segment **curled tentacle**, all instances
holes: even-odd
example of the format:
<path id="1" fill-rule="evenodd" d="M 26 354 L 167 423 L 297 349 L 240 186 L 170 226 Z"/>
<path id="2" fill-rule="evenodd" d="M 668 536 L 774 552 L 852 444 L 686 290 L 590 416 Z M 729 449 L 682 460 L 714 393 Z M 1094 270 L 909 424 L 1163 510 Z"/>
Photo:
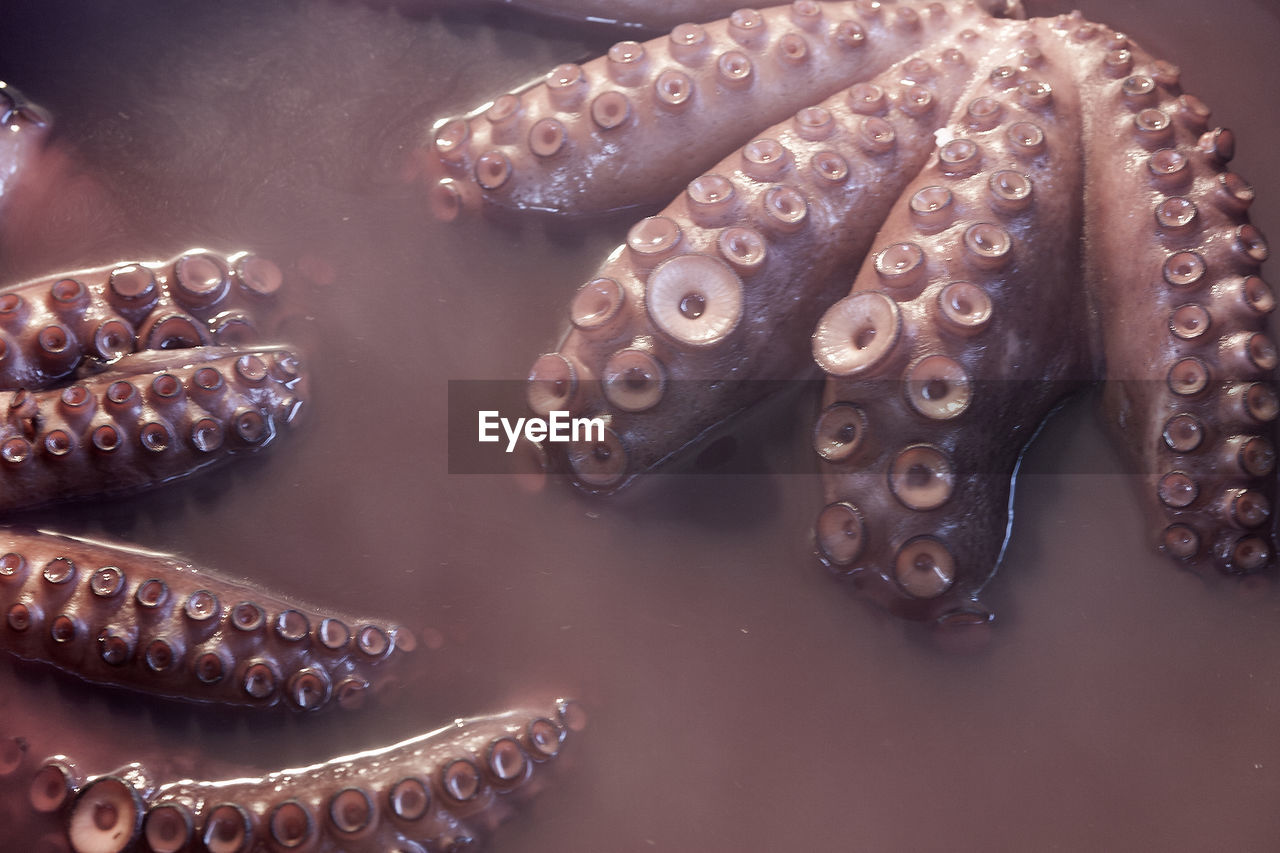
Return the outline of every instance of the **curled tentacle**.
<path id="1" fill-rule="evenodd" d="M 992 19 L 974 3 L 826 3 L 804 1 L 763 10 L 741 9 L 728 18 L 705 25 L 681 24 L 665 37 L 646 42 L 620 41 L 607 54 L 584 65 L 559 65 L 542 81 L 495 99 L 471 116 L 440 121 L 420 154 L 435 216 L 448 221 L 482 206 L 587 213 L 663 201 L 727 150 L 747 142 L 754 129 L 781 121 L 800 103 L 813 103 L 858 80 L 867 80 L 911 52 L 947 40 L 966 27 L 983 28 Z M 720 147 L 704 145 L 713 138 Z"/>
<path id="2" fill-rule="evenodd" d="M 167 555 L 18 528 L 0 528 L 0 648 L 21 658 L 46 662 L 83 679 L 181 700 L 261 708 L 279 705 L 304 712 L 331 705 L 355 707 L 394 676 L 406 654 L 417 648 L 416 638 L 402 626 L 306 605 Z"/>
<path id="3" fill-rule="evenodd" d="M 843 278 L 864 253 L 897 192 L 922 165 L 933 149 L 933 135 L 988 52 L 1013 35 L 1012 29 L 993 24 L 907 58 L 868 83 L 856 85 L 774 127 L 694 181 L 666 210 L 635 225 L 627 240 L 579 292 L 570 309 L 573 327 L 557 353 L 541 357 L 531 372 L 530 401 L 541 414 L 556 409 L 608 419 L 607 438 L 567 445 L 567 463 L 583 487 L 609 491 L 664 460 L 709 428 L 809 370 L 807 336 L 824 307 L 836 299 Z"/>
<path id="4" fill-rule="evenodd" d="M 1280 411 L 1276 385 L 1277 347 L 1266 331 L 1275 296 L 1258 274 L 1269 248 L 1247 216 L 1253 189 L 1227 167 L 1235 147 L 1232 133 L 1211 125 L 1209 106 L 1180 88 L 1176 66 L 1154 59 L 1128 40 L 1071 15 L 1051 24 L 1079 66 L 1081 90 L 1094 106 L 1087 140 L 1088 196 L 1101 200 L 1118 194 L 1132 201 L 1122 207 L 1101 203 L 1090 205 L 1087 221 L 1088 269 L 1101 319 L 1105 370 L 1104 416 L 1139 480 L 1153 544 L 1187 566 L 1236 573 L 1256 572 L 1275 562 L 1274 509 L 1277 494 L 1275 424 Z"/>
<path id="5" fill-rule="evenodd" d="M 320 763 L 262 774 L 249 770 L 226 780 L 178 779 L 164 782 L 137 764 L 106 775 L 87 774 L 66 756 L 41 757 L 22 738 L 0 738 L 0 787 L 9 799 L 25 798 L 51 828 L 51 849 L 87 853 L 119 853 L 136 848 L 165 853 L 197 849 L 220 853 L 247 853 L 252 850 L 304 850 L 319 853 L 381 853 L 388 850 L 455 850 L 482 844 L 495 827 L 547 783 L 549 763 L 561 754 L 568 734 L 582 730 L 585 719 L 577 703 L 561 700 L 550 709 L 522 708 L 494 715 L 459 719 L 446 726 L 393 745 L 334 758 Z"/>
<path id="6" fill-rule="evenodd" d="M 814 333 L 814 357 L 829 376 L 814 443 L 823 463 L 827 505 L 819 515 L 814 539 L 824 561 L 888 608 L 911 618 L 970 623 L 990 619 L 976 595 L 996 568 L 1007 533 L 1011 479 L 1020 453 L 1052 406 L 1088 375 L 1088 336 L 1076 334 L 1063 339 L 1058 330 L 1086 328 L 1077 249 L 1081 226 L 1080 108 L 1069 65 L 1042 53 L 1034 36 L 1023 34 L 1019 48 L 983 73 L 963 96 L 943 134 L 936 158 L 903 192 L 848 296 L 829 309 Z"/>

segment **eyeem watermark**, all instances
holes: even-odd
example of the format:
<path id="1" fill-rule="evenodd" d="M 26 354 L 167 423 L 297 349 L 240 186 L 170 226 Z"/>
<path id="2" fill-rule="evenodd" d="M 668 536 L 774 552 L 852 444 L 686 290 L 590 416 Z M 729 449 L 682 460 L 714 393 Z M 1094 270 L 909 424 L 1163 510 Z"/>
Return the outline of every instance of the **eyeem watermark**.
<path id="1" fill-rule="evenodd" d="M 499 429 L 505 434 L 507 441 L 505 452 L 512 454 L 521 435 L 531 442 L 553 442 L 605 441 L 605 421 L 601 418 L 572 417 L 568 411 L 552 410 L 545 419 L 540 417 L 518 418 L 513 422 L 495 410 L 480 410 L 478 414 L 478 441 L 482 443 L 495 443 L 501 440 Z"/>

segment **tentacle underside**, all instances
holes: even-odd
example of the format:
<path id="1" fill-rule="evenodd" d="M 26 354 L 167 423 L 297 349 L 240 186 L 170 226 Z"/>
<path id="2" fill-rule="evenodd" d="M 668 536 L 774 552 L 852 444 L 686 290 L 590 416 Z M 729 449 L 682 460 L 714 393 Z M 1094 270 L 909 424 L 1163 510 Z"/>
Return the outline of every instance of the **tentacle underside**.
<path id="1" fill-rule="evenodd" d="M 0 607 L 4 614 L 0 640 L 5 651 L 26 659 L 41 660 L 89 681 L 112 684 L 177 699 L 251 707 L 285 706 L 297 710 L 313 710 L 330 704 L 358 707 L 368 690 L 380 688 L 406 653 L 417 647 L 414 636 L 403 627 L 304 605 L 169 556 L 96 542 L 13 528 L 0 528 Z"/>
<path id="2" fill-rule="evenodd" d="M 305 397 L 306 381 L 297 354 L 280 346 L 241 347 L 274 335 L 280 314 L 281 270 L 269 260 L 246 253 L 223 256 L 196 249 L 164 262 L 118 264 L 111 267 L 63 273 L 3 290 L 0 301 L 0 512 L 69 498 L 137 490 L 171 480 L 244 451 L 265 446 L 296 417 Z"/>
<path id="3" fill-rule="evenodd" d="M 557 353 L 542 356 L 531 371 L 530 402 L 538 411 L 564 410 L 608 420 L 606 437 L 565 445 L 568 465 L 580 484 L 591 490 L 612 491 L 665 459 L 704 431 L 811 369 L 806 338 L 822 309 L 834 301 L 902 187 L 933 150 L 935 128 L 942 123 L 987 52 L 1013 31 L 994 22 L 903 60 L 869 82 L 852 87 L 774 127 L 692 183 L 665 211 L 634 226 L 627 241 L 580 291 L 571 308 L 572 329 Z"/>
<path id="4" fill-rule="evenodd" d="M 1254 191 L 1227 167 L 1235 145 L 1230 131 L 1208 125 L 1209 108 L 1195 96 L 1182 94 L 1176 68 L 1075 15 L 1054 22 L 1082 71 L 1082 91 L 1093 107 L 1088 138 L 1088 267 L 1102 326 L 1106 378 L 1104 416 L 1138 477 L 1154 545 L 1189 566 L 1235 573 L 1257 572 L 1274 561 L 1273 511 L 1277 487 L 1274 433 L 1278 411 L 1275 375 L 1278 349 L 1265 330 L 1276 300 L 1257 272 L 1269 249 L 1246 215 Z M 1118 196 L 1132 201 L 1122 205 L 1107 203 Z"/>
<path id="5" fill-rule="evenodd" d="M 884 3 L 861 0 L 837 3 L 800 1 L 759 11 L 743 8 L 726 19 L 703 25 L 680 25 L 668 36 L 645 42 L 621 41 L 604 56 L 583 65 L 558 65 L 541 83 L 501 96 L 470 118 L 456 118 L 438 124 L 420 157 L 435 214 L 446 221 L 482 207 L 590 213 L 630 206 L 660 204 L 730 148 L 747 142 L 753 129 L 781 121 L 800 103 L 814 103 L 859 80 L 865 80 L 906 56 L 967 26 L 981 28 L 992 19 L 973 2 Z M 719 140 L 723 148 L 705 146 L 708 139 Z"/>
<path id="6" fill-rule="evenodd" d="M 392 746 L 339 757 L 318 764 L 260 775 L 250 770 L 228 780 L 159 780 L 137 764 L 113 773 L 80 778 L 74 765 L 62 756 L 41 759 L 20 740 L 0 740 L 0 785 L 6 804 L 22 799 L 50 826 L 50 850 L 72 849 L 76 853 L 117 853 L 132 848 L 167 853 L 198 849 L 212 853 L 245 853 L 262 850 L 299 850 L 315 853 L 460 850 L 477 846 L 517 803 L 537 793 L 546 781 L 549 762 L 560 754 L 568 733 L 582 730 L 585 719 L 577 704 L 563 699 L 550 708 L 522 708 L 495 715 L 465 719 Z M 52 828 L 66 822 L 65 834 Z"/>
<path id="7" fill-rule="evenodd" d="M 203 347 L 195 349 L 150 352 L 123 357 L 107 372 L 88 376 L 59 390 L 0 392 L 0 511 L 11 511 L 69 498 L 140 491 L 270 445 L 280 430 L 293 425 L 306 399 L 306 380 L 297 355 L 282 347 L 233 348 Z"/>
<path id="8" fill-rule="evenodd" d="M 103 268 L 64 272 L 0 291 L 0 388 L 32 390 L 67 380 L 88 364 L 111 361 L 137 351 L 237 344 L 270 340 L 277 330 L 283 273 L 271 260 L 242 252 L 226 256 L 194 248 L 175 258 L 157 262 L 122 263 Z"/>
<path id="9" fill-rule="evenodd" d="M 1020 48 L 978 78 L 954 113 L 936 157 L 910 185 L 886 222 L 848 297 L 831 307 L 814 331 L 814 357 L 829 376 L 814 444 L 824 464 L 827 504 L 818 517 L 815 539 L 822 558 L 887 608 L 911 618 L 970 623 L 991 618 L 976 596 L 995 569 L 1006 537 L 1011 477 L 1021 451 L 1052 407 L 1089 374 L 1078 252 L 1081 218 L 1080 114 L 1070 69 L 1042 52 L 1034 35 L 1023 29 Z"/>

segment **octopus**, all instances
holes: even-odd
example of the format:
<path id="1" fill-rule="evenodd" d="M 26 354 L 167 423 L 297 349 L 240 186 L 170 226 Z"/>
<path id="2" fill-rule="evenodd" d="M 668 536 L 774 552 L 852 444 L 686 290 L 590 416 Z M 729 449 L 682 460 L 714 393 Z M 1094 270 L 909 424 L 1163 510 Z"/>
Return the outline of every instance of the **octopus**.
<path id="1" fill-rule="evenodd" d="M 0 430 L 4 512 L 79 498 L 122 495 L 157 487 L 265 448 L 295 427 L 308 400 L 307 370 L 294 347 L 258 343 L 279 338 L 286 276 L 277 264 L 259 255 L 192 249 L 166 260 L 66 271 L 9 287 L 0 294 L 0 395 L 5 417 Z M 559 755 L 567 733 L 584 722 L 579 706 L 560 700 L 455 721 L 397 743 L 263 773 L 210 760 L 194 778 L 163 756 L 144 756 L 114 769 L 69 756 L 39 733 L 0 729 L 0 785 L 5 843 L 81 853 L 284 850 L 454 851 L 473 846 L 545 781 L 539 767 Z M 0 649 L 93 683 L 230 710 L 316 712 L 330 706 L 353 710 L 394 683 L 390 675 L 419 647 L 415 633 L 401 625 L 309 605 L 166 554 L 19 526 L 0 527 Z M 26 178 L 40 156 L 49 116 L 11 86 L 0 91 L 5 146 L 0 196 L 21 214 Z"/>
<path id="2" fill-rule="evenodd" d="M 762 10 L 743 9 L 709 25 L 683 24 L 651 42 L 623 41 L 590 63 L 559 65 L 540 83 L 500 96 L 467 117 L 440 122 L 422 154 L 422 171 L 437 218 L 454 222 L 482 211 L 554 211 L 589 215 L 675 196 L 660 212 L 639 220 L 572 299 L 568 334 L 532 365 L 528 400 L 535 414 L 598 418 L 602 433 L 543 447 L 552 464 L 590 492 L 612 492 L 687 451 L 725 422 L 817 368 L 825 377 L 821 409 L 811 429 L 827 497 L 812 535 L 820 560 L 890 611 L 944 628 L 984 626 L 994 617 L 980 595 L 997 570 L 1011 528 L 1010 501 L 1017 460 L 1051 412 L 1082 386 L 1101 380 L 1103 416 L 1140 485 L 1152 545 L 1189 569 L 1235 575 L 1262 573 L 1275 563 L 1277 350 L 1267 326 L 1276 298 L 1259 273 L 1270 248 L 1247 214 L 1255 191 L 1229 168 L 1237 142 L 1201 99 L 1182 90 L 1179 68 L 1148 53 L 1128 36 L 1074 14 L 1027 20 L 1016 4 L 992 10 L 975 3 L 798 2 Z"/>
<path id="3" fill-rule="evenodd" d="M 93 405 L 89 424 L 114 423 L 131 438 L 180 402 L 185 420 L 165 421 L 165 436 L 182 436 L 183 472 L 211 458 L 198 442 L 207 440 L 216 455 L 253 456 L 256 466 L 208 464 L 209 471 L 141 496 L 115 493 L 170 480 L 179 469 L 160 470 L 161 454 L 129 443 L 136 455 L 103 501 L 20 512 L 64 534 L 8 528 L 6 575 L 32 592 L 60 585 L 72 597 L 68 623 L 59 623 L 58 637 L 93 626 L 99 654 L 72 660 L 65 645 L 13 646 L 12 672 L 0 674 L 6 736 L 17 734 L 0 770 L 5 771 L 1 827 L 18 827 L 20 842 L 65 851 L 69 818 L 79 805 L 80 828 L 95 840 L 104 831 L 137 849 L 229 849 L 252 834 L 257 849 L 441 849 L 479 840 L 513 803 L 526 799 L 554 767 L 575 755 L 558 756 L 561 741 L 579 723 L 573 703 L 505 703 L 515 710 L 474 717 L 387 744 L 387 728 L 421 732 L 421 716 L 444 719 L 471 678 L 519 683 L 547 671 L 599 659 L 617 678 L 609 684 L 613 721 L 602 719 L 606 737 L 592 742 L 594 785 L 576 784 L 567 817 L 546 797 L 537 819 L 562 817 L 548 849 L 715 849 L 770 844 L 824 849 L 858 838 L 878 849 L 1041 847 L 1048 837 L 1131 847 L 1153 839 L 1152 821 L 1134 809 L 1117 828 L 1103 818 L 1028 829 L 1032 820 L 1004 811 L 1032 786 L 992 773 L 1003 799 L 995 810 L 956 790 L 947 767 L 964 765 L 959 779 L 988 770 L 991 745 L 975 732 L 974 715 L 997 718 L 1001 751 L 1036 755 L 1041 741 L 1019 743 L 1018 702 L 1004 695 L 987 703 L 957 687 L 999 677 L 1001 651 L 947 670 L 889 643 L 877 652 L 884 664 L 866 664 L 857 648 L 835 669 L 815 661 L 805 633 L 799 646 L 788 645 L 784 636 L 825 624 L 822 613 L 802 614 L 775 589 L 771 605 L 792 626 L 789 632 L 750 623 L 776 650 L 752 646 L 737 662 L 720 646 L 661 661 L 662 642 L 639 654 L 617 654 L 637 619 L 649 630 L 649 610 L 674 631 L 696 623 L 722 629 L 765 590 L 761 573 L 752 573 L 751 550 L 773 555 L 775 547 L 743 535 L 744 545 L 725 551 L 745 572 L 713 595 L 716 613 L 697 611 L 703 601 L 667 605 L 667 590 L 687 590 L 701 573 L 709 587 L 725 576 L 710 557 L 687 572 L 685 554 L 665 546 L 672 519 L 649 505 L 650 471 L 671 471 L 680 455 L 721 446 L 720 433 L 776 402 L 763 397 L 779 390 L 795 399 L 797 378 L 813 374 L 815 362 L 829 377 L 829 398 L 802 402 L 811 462 L 830 478 L 813 541 L 821 559 L 893 612 L 938 624 L 976 624 L 990 619 L 976 593 L 1002 558 L 1013 468 L 1027 441 L 1058 401 L 1101 376 L 1118 358 L 1107 348 L 1128 343 L 1099 319 L 1115 312 L 1152 320 L 1156 311 L 1144 306 L 1104 304 L 1102 256 L 1071 256 L 1071 240 L 1136 245 L 1129 228 L 1149 225 L 1149 218 L 1097 223 L 1095 196 L 1113 191 L 1089 176 L 1093 154 L 1074 165 L 1064 151 L 1074 137 L 1078 152 L 1101 136 L 1102 95 L 1129 77 L 1149 76 L 1151 110 L 1169 111 L 1169 146 L 1188 160 L 1176 194 L 1196 207 L 1177 236 L 1214 238 L 1201 245 L 1158 232 L 1165 249 L 1195 251 L 1217 277 L 1222 264 L 1239 264 L 1234 232 L 1247 223 L 1203 196 L 1225 171 L 1230 135 L 1193 133 L 1168 70 L 1126 39 L 1077 18 L 1027 22 L 990 17 L 993 10 L 952 4 L 817 3 L 823 21 L 856 21 L 880 69 L 855 63 L 839 81 L 827 50 L 805 27 L 813 3 L 760 11 L 766 39 L 752 46 L 750 13 L 737 14 L 748 43 L 724 41 L 732 22 L 700 26 L 713 56 L 727 51 L 746 57 L 745 97 L 773 88 L 775 115 L 751 101 L 749 128 L 740 116 L 707 120 L 677 137 L 680 150 L 700 166 L 655 154 L 662 146 L 632 143 L 612 147 L 624 132 L 672 133 L 675 120 L 662 123 L 644 110 L 643 92 L 665 92 L 664 108 L 696 115 L 707 92 L 691 65 L 656 86 L 669 37 L 622 45 L 622 65 L 637 61 L 633 81 L 611 86 L 598 111 L 551 110 L 537 85 L 500 97 L 462 124 L 441 123 L 429 136 L 415 168 L 425 172 L 431 214 L 451 221 L 437 226 L 425 239 L 433 246 L 455 242 L 478 268 L 496 264 L 508 277 L 497 283 L 477 275 L 419 293 L 420 280 L 379 275 L 357 297 L 338 296 L 365 272 L 359 263 L 343 264 L 340 250 L 312 251 L 300 263 L 272 266 L 263 255 L 178 246 L 228 244 L 223 226 L 169 233 L 228 206 L 239 206 L 203 182 L 182 200 L 130 199 L 128 209 L 157 235 L 148 251 L 86 250 L 78 230 L 60 235 L 69 257 L 96 258 L 74 269 L 33 263 L 11 236 L 25 223 L 4 220 L 6 279 L 28 289 L 42 319 L 63 316 L 59 295 L 83 301 L 96 324 L 109 320 L 113 279 L 153 278 L 156 303 L 178 319 L 161 327 L 154 352 L 121 358 L 118 372 L 110 349 L 40 390 L 18 412 L 40 412 L 33 423 L 19 417 L 20 434 L 39 455 L 65 446 L 43 440 L 51 428 L 76 436 L 76 451 L 94 446 L 76 421 L 75 401 Z M 553 351 L 537 359 L 527 396 L 536 414 L 564 406 L 609 419 L 607 441 L 558 454 L 555 447 L 542 448 L 585 492 L 618 494 L 609 503 L 542 496 L 550 511 L 508 497 L 506 482 L 492 490 L 480 478 L 437 479 L 439 460 L 420 453 L 443 438 L 430 422 L 396 426 L 383 418 L 387 401 L 398 401 L 418 418 L 427 375 L 467 375 L 460 364 L 489 356 L 483 365 L 505 364 L 512 347 L 477 340 L 478 315 L 455 306 L 490 306 L 487 322 L 507 331 L 530 315 L 549 327 L 539 292 L 512 285 L 513 276 L 535 277 L 525 258 L 504 258 L 493 248 L 528 224 L 523 212 L 561 212 L 609 221 L 607 211 L 635 205 L 652 212 L 579 292 L 570 309 L 571 329 Z M 435 601 L 410 596 L 405 583 L 415 572 L 441 586 L 430 597 L 458 606 L 486 581 L 480 618 L 469 637 L 484 663 L 471 660 L 453 671 L 447 654 L 424 647 L 423 632 L 370 615 L 378 598 L 442 616 Z M 1233 505 L 1154 506 L 1156 545 L 1172 553 L 1165 531 L 1183 523 L 1204 540 L 1192 556 L 1173 555 L 1188 565 L 1248 572 L 1237 553 L 1241 538 L 1267 536 L 1261 525 L 1240 525 Z M 1273 389 L 1265 370 L 1200 354 L 1224 396 L 1187 395 L 1205 444 L 1217 463 L 1251 438 L 1270 441 L 1267 424 L 1252 426 L 1246 403 L 1219 382 L 1218 371 L 1240 368 L 1237 385 L 1255 373 L 1254 384 Z M 683 23 L 735 12 L 737 4 L 542 3 L 558 14 L 633 25 L 638 31 L 673 27 L 697 49 L 699 27 Z M 628 563 L 620 554 L 643 553 L 642 566 L 663 586 L 663 597 L 628 588 L 585 627 L 596 632 L 585 644 L 563 603 L 597 579 L 599 566 Z M 1168 292 L 1203 299 L 1215 343 L 1224 321 L 1259 334 L 1266 291 L 1253 286 L 1252 303 L 1230 290 L 1250 276 L 1208 280 Z M 873 346 L 856 350 L 877 360 L 848 374 L 829 371 L 814 348 L 814 330 L 862 321 L 865 341 L 890 340 L 882 357 Z M 351 342 L 309 338 L 309 328 L 274 324 L 276 304 L 302 288 L 322 319 L 356 304 Z M 236 40 L 254 43 L 250 29 L 231 29 L 204 46 L 187 33 L 168 51 L 195 62 L 223 53 L 220 81 L 235 81 L 226 68 L 261 80 L 263 72 Z M 757 52 L 823 61 L 822 72 L 801 73 L 812 88 L 761 86 L 766 66 Z M 78 670 L 92 681 L 155 688 L 155 667 L 192 676 L 167 683 L 140 711 L 119 690 L 97 693 L 52 670 Z M 19 493 L 15 508 L 103 490 L 103 476 L 78 481 L 42 474 L 45 481 Z M 222 308 L 209 314 L 185 291 L 193 267 L 227 284 L 234 321 L 224 331 Z M 349 603 L 346 611 L 306 603 L 270 584 L 325 598 L 323 571 L 303 576 L 292 550 L 343 568 L 330 594 Z M 838 159 L 824 158 L 827 181 L 851 193 L 843 203 L 796 182 L 796 166 L 829 149 L 843 159 L 849 173 L 841 179 Z M 1274 485 L 1251 474 L 1215 481 L 1228 469 L 1190 471 L 1205 494 L 1218 488 L 1274 496 Z M 299 481 L 332 492 L 338 509 L 325 511 L 330 496 L 306 501 L 306 512 L 272 512 L 272 504 L 301 499 L 290 479 L 303 458 L 318 460 Z M 349 236 L 311 211 L 277 210 L 259 197 L 242 199 L 259 218 L 254 224 L 297 215 L 318 234 Z M 479 11 L 449 3 L 392 3 L 457 25 L 461 41 Z M 145 418 L 116 420 L 109 388 L 122 380 L 144 395 Z M 1265 827 L 1238 819 L 1210 830 L 1215 843 L 1247 845 L 1266 835 Z M 342 124 L 375 133 L 362 124 L 356 98 L 340 86 L 320 85 L 334 114 L 353 116 Z M 1126 76 L 1095 81 L 1076 65 L 1113 54 L 1129 54 Z M 288 140 L 308 177 L 332 178 L 311 137 Z M 137 106 L 93 112 L 106 127 L 96 142 L 109 150 Z M 534 29 L 532 56 L 555 50 L 557 26 L 540 29 L 533 18 L 516 18 L 518 36 Z M 242 402 L 219 412 L 203 410 L 213 370 Z M 969 244 L 984 248 L 999 232 L 968 229 L 979 223 L 1003 229 L 1010 242 L 1004 256 L 975 262 Z M 650 282 L 675 278 L 676 312 L 650 311 Z M 576 121 L 592 122 L 602 157 L 575 160 Z M 1170 388 L 1138 376 L 1135 394 L 1112 401 L 1107 383 L 1107 406 L 1158 406 L 1163 391 L 1144 399 L 1142 388 Z M 898 557 L 907 543 L 941 542 L 957 560 L 949 570 L 936 550 L 916 550 L 910 568 L 897 572 Z M 1035 123 L 1045 138 L 1029 157 L 1012 147 L 1014 123 Z M 297 76 L 281 73 L 276 106 L 305 113 Z M 940 149 L 966 139 L 978 149 L 976 162 L 943 168 Z M 579 87 L 594 107 L 605 59 L 583 64 Z M 76 620 L 105 597 L 130 609 L 107 623 Z M 939 292 L 963 269 L 966 288 L 948 321 Z M 255 172 L 248 157 L 237 189 L 281 186 L 275 175 Z M 1216 663 L 1211 676 L 1221 684 L 1249 659 L 1249 649 Z M 221 554 L 220 564 L 234 566 L 233 577 L 172 553 Z M 382 501 L 342 500 L 349 482 L 387 492 Z M 1246 808 L 1267 785 L 1231 784 L 1232 798 Z M 555 624 L 568 641 L 541 643 L 528 625 Z M 99 540 L 104 529 L 120 539 L 161 543 L 164 553 Z M 405 481 L 440 490 L 427 513 Z M 794 21 L 804 45 L 776 38 L 783 15 Z M 1153 208 L 1164 184 L 1114 190 L 1120 198 L 1148 193 Z M 583 221 L 570 223 L 574 237 L 554 237 L 583 255 Z M 881 446 L 880 436 L 914 423 L 915 437 Z M 460 521 L 443 503 L 470 503 L 480 520 Z M 274 296 L 252 285 L 281 269 L 281 286 Z M 326 12 L 345 25 L 370 20 L 349 3 L 350 13 Z M 326 451 L 309 438 L 324 429 L 343 438 Z M 423 336 L 416 310 L 426 299 L 436 310 Z M 1035 720 L 1072 740 L 1071 720 Z M 1228 518 L 1229 535 L 1205 525 L 1205 512 Z M 1073 751 L 1059 766 L 1065 779 L 1088 749 Z M 913 673 L 941 685 L 936 693 L 918 693 Z M 364 221 L 359 237 L 395 246 Z M 78 223 L 97 203 L 61 211 Z M 1052 298 L 1042 307 L 1027 292 L 1027 281 Z M 967 106 L 985 98 L 996 106 L 968 117 Z M 121 314 L 133 330 L 148 328 L 146 317 Z M 401 683 L 431 669 L 430 687 Z M 138 180 L 145 170 L 121 165 L 123 181 Z M 1202 836 L 1164 837 L 1173 850 Z M 1073 805 L 1081 793 L 1061 790 L 1054 799 Z M 846 92 L 870 95 L 858 113 Z M 1237 720 L 1250 720 L 1250 705 L 1231 706 Z M 475 586 L 439 580 L 472 573 Z M 712 526 L 715 516 L 696 509 L 688 515 Z M 745 66 L 735 55 L 723 64 L 739 75 Z M 1115 163 L 1101 174 L 1130 182 Z M 880 715 L 902 722 L 877 733 Z M 691 267 L 699 288 L 692 290 L 680 267 Z M 690 509 L 691 502 L 672 501 L 671 516 Z M 822 137 L 824 109 L 833 117 L 830 135 Z M 290 522 L 263 534 L 261 520 Z M 810 681 L 821 681 L 822 698 L 806 693 Z M 758 662 L 787 654 L 781 669 Z M 233 500 L 245 500 L 245 513 L 227 512 Z M 165 501 L 187 502 L 184 511 L 165 510 Z M 621 516 L 637 508 L 647 526 Z M 339 650 L 326 642 L 351 630 Z M 703 191 L 711 209 L 698 208 L 694 196 Z M 735 229 L 722 250 L 715 235 Z M 1008 160 L 999 181 L 992 160 Z M 955 19 L 941 29 L 937 8 Z M 132 650 L 130 667 L 111 663 Z M 570 158 L 570 165 L 557 173 L 556 156 Z M 75 573 L 75 591 L 57 583 Z M 613 171 L 626 152 L 632 167 Z M 328 748 L 332 740 L 352 745 L 344 751 Z M 906 477 L 893 474 L 905 454 Z M 167 700 L 197 699 L 189 709 Z M 1029 810 L 1043 820 L 1040 797 Z M 380 43 L 393 56 L 394 35 Z"/>

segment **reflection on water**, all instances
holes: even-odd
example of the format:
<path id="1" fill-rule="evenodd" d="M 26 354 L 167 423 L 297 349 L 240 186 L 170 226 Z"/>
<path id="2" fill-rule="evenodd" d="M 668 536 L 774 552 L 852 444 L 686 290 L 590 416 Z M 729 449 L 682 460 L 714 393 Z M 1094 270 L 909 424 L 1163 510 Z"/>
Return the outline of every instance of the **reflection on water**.
<path id="1" fill-rule="evenodd" d="M 797 473 L 661 477 L 613 501 L 589 501 L 555 487 L 533 496 L 503 477 L 449 475 L 444 444 L 448 380 L 516 378 L 556 338 L 570 292 L 621 237 L 629 217 L 587 225 L 438 227 L 397 177 L 405 145 L 419 122 L 471 106 L 560 62 L 603 51 L 611 34 L 495 12 L 412 19 L 347 3 L 89 4 L 9 1 L 0 28 L 0 72 L 57 114 L 61 177 L 21 243 L 1 238 L 5 279 L 131 257 L 167 257 L 190 245 L 253 249 L 289 265 L 310 307 L 296 334 L 310 350 L 315 402 L 305 429 L 265 460 L 136 499 L 46 512 L 30 520 L 176 551 L 319 602 L 384 613 L 440 631 L 446 647 L 423 657 L 421 678 L 365 715 L 298 721 L 247 719 L 146 707 L 21 668 L 0 673 L 0 707 L 32 731 L 62 730 L 67 749 L 111 767 L 144 752 L 172 757 L 191 773 L 218 773 L 219 761 L 279 766 L 373 745 L 534 694 L 574 692 L 590 706 L 593 725 L 572 751 L 577 764 L 493 845 L 499 850 L 1042 849 L 1264 849 L 1279 835 L 1280 745 L 1272 716 L 1279 703 L 1280 604 L 1275 594 L 1206 587 L 1149 554 L 1123 477 L 1100 473 L 1112 460 L 1083 400 L 1056 418 L 1032 450 L 1018 492 L 1018 529 L 991 600 L 1003 620 L 992 649 L 974 658 L 946 658 L 833 582 L 813 560 L 806 534 L 821 499 L 816 477 Z M 1263 51 L 1280 29 L 1242 0 L 1211 16 L 1196 4 L 1130 2 L 1112 10 L 1085 8 L 1180 61 L 1186 78 L 1242 139 L 1236 168 L 1259 188 L 1255 221 L 1274 234 L 1280 175 L 1266 159 L 1278 119 L 1255 101 L 1280 82 Z M 797 471 L 808 427 L 785 412 L 812 401 L 788 399 L 737 429 L 737 452 L 767 454 L 752 470 Z"/>

